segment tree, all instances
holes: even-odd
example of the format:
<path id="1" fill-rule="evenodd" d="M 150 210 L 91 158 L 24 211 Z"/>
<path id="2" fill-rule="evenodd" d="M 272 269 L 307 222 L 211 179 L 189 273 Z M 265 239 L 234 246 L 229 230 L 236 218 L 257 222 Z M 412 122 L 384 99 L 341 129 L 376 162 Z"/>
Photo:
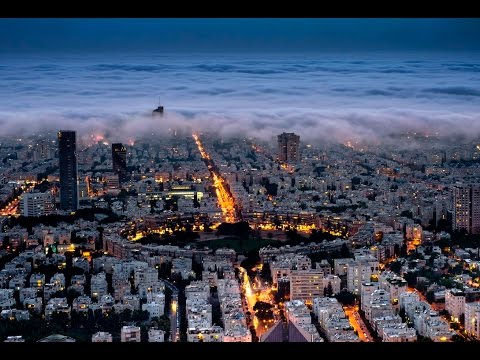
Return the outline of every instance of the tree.
<path id="1" fill-rule="evenodd" d="M 435 291 L 431 290 L 426 293 L 426 300 L 430 303 L 434 302 L 435 298 L 434 296 L 434 292 Z"/>
<path id="2" fill-rule="evenodd" d="M 10 244 L 9 237 L 8 235 L 5 235 L 2 241 L 2 247 L 3 249 L 7 249 L 7 248 Z"/>
<path id="3" fill-rule="evenodd" d="M 402 217 L 406 217 L 410 219 L 414 218 L 413 217 L 413 215 L 412 211 L 408 210 L 405 210 L 400 213 L 401 218 Z"/>
<path id="4" fill-rule="evenodd" d="M 340 255 L 342 258 L 346 258 L 350 257 L 350 252 L 346 243 L 343 243 L 340 250 Z"/>
<path id="5" fill-rule="evenodd" d="M 394 254 L 395 256 L 399 256 L 400 254 L 400 248 L 399 244 L 395 244 L 394 247 Z"/>
<path id="6" fill-rule="evenodd" d="M 352 293 L 346 290 L 342 290 L 341 292 L 335 295 L 336 299 L 341 303 L 345 305 L 351 305 L 355 304 L 356 296 Z"/>
<path id="7" fill-rule="evenodd" d="M 326 295 L 329 297 L 331 297 L 333 294 L 333 290 L 332 283 L 329 281 L 328 283 Z"/>
<path id="8" fill-rule="evenodd" d="M 402 267 L 402 263 L 400 261 L 396 260 L 396 261 L 390 263 L 389 266 L 390 270 L 398 274 L 400 274 L 400 271 Z"/>
<path id="9" fill-rule="evenodd" d="M 273 305 L 265 302 L 259 301 L 257 301 L 254 306 L 253 309 L 255 311 L 255 315 L 259 320 L 264 321 L 269 321 L 269 320 L 274 318 L 273 310 Z"/>
<path id="10" fill-rule="evenodd" d="M 66 293 L 67 301 L 70 306 L 72 305 L 74 299 L 82 295 L 78 292 L 78 291 L 72 288 L 69 288 Z"/>
<path id="11" fill-rule="evenodd" d="M 408 256 L 408 252 L 407 243 L 406 245 L 405 241 L 400 249 L 400 256 L 402 257 L 406 257 Z"/>
<path id="12" fill-rule="evenodd" d="M 265 185 L 266 191 L 267 189 L 267 194 L 273 196 L 277 196 L 278 186 L 278 184 L 274 183 L 269 183 Z"/>
<path id="13" fill-rule="evenodd" d="M 271 271 L 269 263 L 264 263 L 262 269 L 260 273 L 261 278 L 270 283 L 272 282 Z"/>
<path id="14" fill-rule="evenodd" d="M 417 274 L 418 273 L 409 271 L 403 274 L 404 279 L 407 281 L 408 285 L 408 286 L 412 287 L 416 285 L 417 281 Z"/>

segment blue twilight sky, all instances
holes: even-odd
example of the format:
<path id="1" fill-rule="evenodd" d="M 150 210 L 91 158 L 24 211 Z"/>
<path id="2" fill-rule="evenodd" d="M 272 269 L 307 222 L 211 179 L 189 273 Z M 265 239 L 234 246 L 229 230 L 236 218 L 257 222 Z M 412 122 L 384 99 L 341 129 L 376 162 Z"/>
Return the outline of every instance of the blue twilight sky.
<path id="1" fill-rule="evenodd" d="M 171 52 L 277 51 L 285 52 L 296 51 L 367 51 L 371 50 L 394 51 L 480 51 L 480 19 L 367 19 L 335 19 L 331 18 L 319 19 L 240 19 L 236 18 L 226 19 L 173 19 L 0 19 L 0 52 L 51 51 L 128 51 L 156 49 Z"/>

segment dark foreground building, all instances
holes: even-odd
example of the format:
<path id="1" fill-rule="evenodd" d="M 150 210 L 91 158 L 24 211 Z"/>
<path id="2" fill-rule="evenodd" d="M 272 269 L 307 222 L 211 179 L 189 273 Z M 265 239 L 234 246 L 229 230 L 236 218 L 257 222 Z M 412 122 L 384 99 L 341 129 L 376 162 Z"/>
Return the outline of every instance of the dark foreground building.
<path id="1" fill-rule="evenodd" d="M 113 170 L 119 177 L 119 182 L 122 183 L 126 181 L 127 170 L 126 155 L 126 147 L 121 143 L 112 143 L 112 154 Z"/>
<path id="2" fill-rule="evenodd" d="M 67 211 L 76 211 L 78 208 L 78 193 L 77 170 L 76 136 L 76 131 L 68 131 L 62 130 L 58 132 L 59 159 L 60 185 L 60 209 Z"/>

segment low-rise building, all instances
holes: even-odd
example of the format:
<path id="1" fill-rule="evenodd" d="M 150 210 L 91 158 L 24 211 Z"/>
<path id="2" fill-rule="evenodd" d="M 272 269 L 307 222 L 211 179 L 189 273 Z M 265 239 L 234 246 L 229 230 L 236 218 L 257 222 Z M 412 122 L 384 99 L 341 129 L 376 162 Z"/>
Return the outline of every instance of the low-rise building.
<path id="1" fill-rule="evenodd" d="M 4 342 L 9 342 L 24 343 L 25 341 L 21 335 L 17 336 L 8 336 Z"/>
<path id="2" fill-rule="evenodd" d="M 230 327 L 230 329 L 225 331 L 224 335 L 223 342 L 252 342 L 252 336 L 250 331 L 246 326 L 242 325 L 239 325 L 234 327 Z"/>
<path id="3" fill-rule="evenodd" d="M 100 273 L 92 276 L 90 285 L 91 289 L 91 295 L 92 299 L 96 299 L 95 300 L 100 298 L 108 293 L 108 284 L 107 282 L 105 273 Z"/>
<path id="4" fill-rule="evenodd" d="M 69 318 L 71 309 L 67 302 L 67 298 L 51 298 L 45 308 L 45 316 L 46 318 L 50 318 L 53 314 L 54 313 L 63 313 L 67 315 Z"/>
<path id="5" fill-rule="evenodd" d="M 187 342 L 223 342 L 224 333 L 223 329 L 219 326 L 212 326 L 208 328 L 201 328 L 189 329 L 187 333 Z"/>
<path id="6" fill-rule="evenodd" d="M 121 329 L 121 342 L 140 342 L 141 340 L 141 331 L 140 327 L 136 326 L 123 326 Z"/>
<path id="7" fill-rule="evenodd" d="M 397 326 L 393 326 L 389 327 L 383 329 L 383 336 L 382 338 L 383 342 L 415 342 L 417 339 L 417 335 L 415 329 L 411 328 L 408 328 L 406 324 L 402 323 Z"/>
<path id="8" fill-rule="evenodd" d="M 98 332 L 92 335 L 92 343 L 100 343 L 105 342 L 109 343 L 112 342 L 112 334 L 111 334 L 108 332 Z"/>
<path id="9" fill-rule="evenodd" d="M 164 342 L 165 340 L 165 332 L 162 330 L 155 328 L 150 328 L 148 332 L 148 342 Z"/>

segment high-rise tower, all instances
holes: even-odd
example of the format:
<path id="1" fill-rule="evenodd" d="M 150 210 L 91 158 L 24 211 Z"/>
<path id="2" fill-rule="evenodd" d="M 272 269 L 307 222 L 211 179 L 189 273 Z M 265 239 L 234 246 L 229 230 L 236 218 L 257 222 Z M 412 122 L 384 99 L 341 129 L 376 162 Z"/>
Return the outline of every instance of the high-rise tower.
<path id="1" fill-rule="evenodd" d="M 127 171 L 126 154 L 126 147 L 121 143 L 112 143 L 112 152 L 113 170 L 119 177 L 119 182 L 122 183 L 126 180 Z"/>
<path id="2" fill-rule="evenodd" d="M 295 162 L 299 160 L 299 147 L 300 137 L 293 133 L 283 133 L 280 135 L 278 135 L 278 157 L 280 161 L 285 162 Z"/>
<path id="3" fill-rule="evenodd" d="M 78 207 L 78 192 L 77 169 L 76 137 L 76 131 L 68 131 L 62 130 L 58 132 L 59 159 L 60 179 L 60 206 L 62 210 L 69 211 L 76 211 Z"/>
<path id="4" fill-rule="evenodd" d="M 453 189 L 453 198 L 454 202 L 453 207 L 453 230 L 464 230 L 470 234 L 480 234 L 480 184 L 470 184 L 468 185 L 456 185 Z"/>

